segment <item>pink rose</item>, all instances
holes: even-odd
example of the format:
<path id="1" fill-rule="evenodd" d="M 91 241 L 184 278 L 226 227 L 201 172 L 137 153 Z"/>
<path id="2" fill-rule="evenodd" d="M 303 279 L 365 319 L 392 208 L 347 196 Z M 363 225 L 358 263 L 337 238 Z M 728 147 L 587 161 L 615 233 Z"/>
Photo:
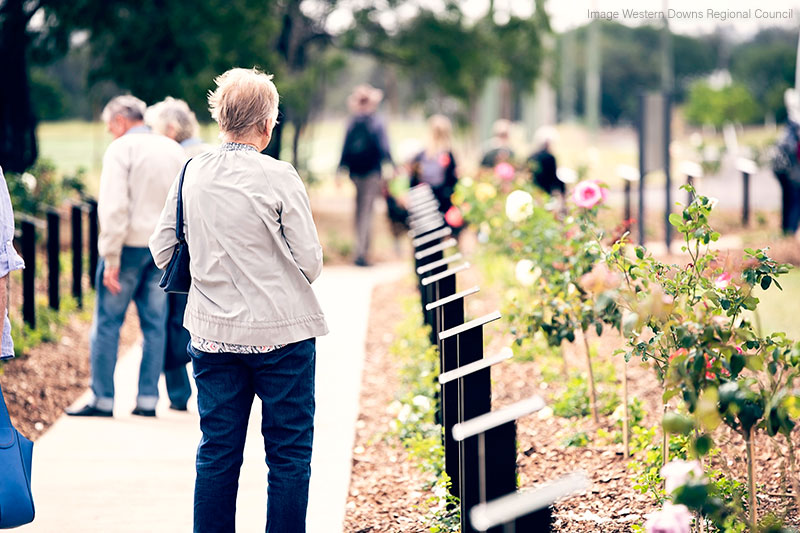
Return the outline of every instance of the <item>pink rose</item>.
<path id="1" fill-rule="evenodd" d="M 718 276 L 715 280 L 715 287 L 721 290 L 727 288 L 731 282 L 732 276 L 729 272 L 724 272 Z"/>
<path id="2" fill-rule="evenodd" d="M 509 163 L 505 162 L 499 162 L 494 168 L 494 173 L 495 177 L 501 181 L 509 181 L 513 180 L 515 174 L 515 170 L 513 166 Z"/>
<path id="3" fill-rule="evenodd" d="M 690 533 L 690 528 L 692 516 L 687 507 L 683 505 L 674 505 L 670 502 L 666 502 L 662 510 L 647 515 L 647 521 L 645 524 L 645 529 L 646 533 Z"/>
<path id="4" fill-rule="evenodd" d="M 591 180 L 587 180 L 577 184 L 573 192 L 573 201 L 580 207 L 590 209 L 601 203 L 605 200 L 606 194 L 605 189 L 600 186 L 598 182 Z"/>
<path id="5" fill-rule="evenodd" d="M 451 206 L 447 211 L 444 216 L 445 220 L 449 226 L 454 228 L 458 228 L 462 226 L 464 222 L 463 217 L 459 209 L 455 206 Z"/>
<path id="6" fill-rule="evenodd" d="M 665 481 L 665 490 L 667 494 L 671 494 L 676 489 L 686 484 L 690 478 L 700 478 L 703 474 L 702 467 L 698 461 L 693 461 L 673 460 L 662 467 L 661 474 Z M 707 361 L 707 366 L 711 366 L 711 361 Z"/>

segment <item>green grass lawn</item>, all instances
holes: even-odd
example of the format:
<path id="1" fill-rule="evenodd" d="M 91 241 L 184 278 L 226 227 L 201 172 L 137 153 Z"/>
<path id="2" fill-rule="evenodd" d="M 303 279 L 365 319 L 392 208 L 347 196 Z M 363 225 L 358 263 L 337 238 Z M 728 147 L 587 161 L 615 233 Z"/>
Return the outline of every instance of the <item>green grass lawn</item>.
<path id="1" fill-rule="evenodd" d="M 764 333 L 785 332 L 790 339 L 800 340 L 800 298 L 800 269 L 794 269 L 778 279 L 783 289 L 782 291 L 773 286 L 767 292 L 757 288 L 756 293 L 761 302 L 758 308 L 759 315 Z"/>

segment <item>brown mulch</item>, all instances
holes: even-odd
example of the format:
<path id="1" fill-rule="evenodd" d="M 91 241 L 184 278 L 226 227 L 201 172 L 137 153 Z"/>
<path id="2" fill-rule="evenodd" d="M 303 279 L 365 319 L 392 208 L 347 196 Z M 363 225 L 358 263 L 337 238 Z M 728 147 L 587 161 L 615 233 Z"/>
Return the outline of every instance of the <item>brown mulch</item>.
<path id="1" fill-rule="evenodd" d="M 28 354 L 5 362 L 0 369 L 0 378 L 6 403 L 13 423 L 20 432 L 31 440 L 37 440 L 89 386 L 89 332 L 92 322 L 77 312 L 59 331 L 59 341 L 51 343 L 43 343 L 31 349 Z M 124 354 L 140 337 L 135 310 L 132 305 L 120 334 L 119 354 Z"/>
<path id="2" fill-rule="evenodd" d="M 429 530 L 423 519 L 426 499 L 432 495 L 425 487 L 431 478 L 410 462 L 398 442 L 383 438 L 392 417 L 386 410 L 398 389 L 398 366 L 387 350 L 394 337 L 394 327 L 403 317 L 402 305 L 386 305 L 398 302 L 399 297 L 414 294 L 413 280 L 408 279 L 376 288 L 373 296 L 367 340 L 367 349 L 350 489 L 344 530 L 349 533 L 420 532 Z M 556 504 L 554 516 L 554 532 L 629 532 L 632 524 L 643 524 L 646 514 L 657 509 L 653 499 L 634 490 L 636 476 L 623 456 L 622 445 L 602 442 L 595 434 L 599 426 L 610 432 L 615 429 L 606 416 L 598 426 L 590 418 L 564 419 L 544 412 L 523 418 L 518 422 L 518 471 L 520 487 L 534 487 L 577 469 L 586 472 L 591 482 L 590 490 Z M 545 383 L 541 374 L 542 362 L 512 361 L 495 366 L 492 371 L 493 408 L 497 409 L 537 393 L 550 402 L 565 387 L 559 382 Z M 800 519 L 792 499 L 775 496 L 788 490 L 779 484 L 784 455 L 771 448 L 767 437 L 758 439 L 756 471 L 758 477 L 760 513 L 788 511 L 787 524 L 798 526 Z M 629 394 L 643 401 L 646 412 L 643 427 L 657 427 L 660 421 L 661 391 L 651 369 L 632 361 L 628 366 Z M 745 480 L 744 447 L 740 437 L 722 434 L 714 436 L 724 451 L 714 464 L 741 481 Z M 483 290 L 468 300 L 467 318 L 474 318 L 497 308 L 501 296 Z M 619 375 L 622 361 L 610 355 L 620 342 L 611 335 L 589 337 L 599 350 L 597 360 L 613 360 Z M 510 341 L 499 322 L 486 328 L 486 354 L 493 354 Z M 570 369 L 583 371 L 586 365 L 581 343 L 565 346 L 564 354 Z M 592 441 L 586 447 L 567 447 L 564 438 L 584 430 Z M 481 283 L 475 268 L 459 275 L 459 289 Z"/>

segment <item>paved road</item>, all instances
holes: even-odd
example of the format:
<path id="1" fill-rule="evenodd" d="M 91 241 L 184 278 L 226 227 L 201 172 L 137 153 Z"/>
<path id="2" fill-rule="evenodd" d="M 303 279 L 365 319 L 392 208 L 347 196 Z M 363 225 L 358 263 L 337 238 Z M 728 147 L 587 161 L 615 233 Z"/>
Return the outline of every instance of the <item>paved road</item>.
<path id="1" fill-rule="evenodd" d="M 35 522 L 18 530 L 22 532 L 65 533 L 175 533 L 191 531 L 195 449 L 200 437 L 195 405 L 190 405 L 190 413 L 171 412 L 165 400 L 159 405 L 157 420 L 129 416 L 134 404 L 140 349 L 135 347 L 120 360 L 116 377 L 117 395 L 114 419 L 87 419 L 63 417 L 35 444 L 33 466 L 33 489 L 37 513 Z M 406 263 L 363 269 L 352 267 L 328 267 L 314 286 L 332 332 L 318 340 L 317 393 L 317 413 L 308 522 L 308 533 L 341 533 L 349 482 L 371 291 L 375 284 L 398 278 L 408 271 Z M 260 431 L 260 404 L 256 401 L 251 418 L 239 491 L 237 529 L 245 533 L 264 530 L 266 507 L 266 475 Z"/>

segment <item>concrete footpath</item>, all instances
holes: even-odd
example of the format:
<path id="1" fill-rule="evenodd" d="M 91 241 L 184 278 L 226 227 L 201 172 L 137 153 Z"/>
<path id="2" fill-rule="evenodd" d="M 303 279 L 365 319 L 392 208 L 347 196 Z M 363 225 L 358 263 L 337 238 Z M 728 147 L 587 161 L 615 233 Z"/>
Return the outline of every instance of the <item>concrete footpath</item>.
<path id="1" fill-rule="evenodd" d="M 169 411 L 162 379 L 162 396 L 156 420 L 130 416 L 134 403 L 141 350 L 137 346 L 119 360 L 116 378 L 117 393 L 114 419 L 93 419 L 62 417 L 35 443 L 33 461 L 33 489 L 37 520 L 17 531 L 56 533 L 175 533 L 191 531 L 195 452 L 200 436 L 196 405 L 190 402 L 189 413 Z M 327 317 L 331 333 L 317 340 L 317 410 L 308 519 L 308 533 L 341 533 L 349 482 L 371 292 L 374 285 L 396 279 L 409 272 L 407 263 L 368 268 L 328 267 L 313 286 Z M 238 497 L 237 530 L 245 533 L 264 531 L 266 508 L 266 473 L 260 425 L 260 402 L 256 401 L 251 417 Z"/>

